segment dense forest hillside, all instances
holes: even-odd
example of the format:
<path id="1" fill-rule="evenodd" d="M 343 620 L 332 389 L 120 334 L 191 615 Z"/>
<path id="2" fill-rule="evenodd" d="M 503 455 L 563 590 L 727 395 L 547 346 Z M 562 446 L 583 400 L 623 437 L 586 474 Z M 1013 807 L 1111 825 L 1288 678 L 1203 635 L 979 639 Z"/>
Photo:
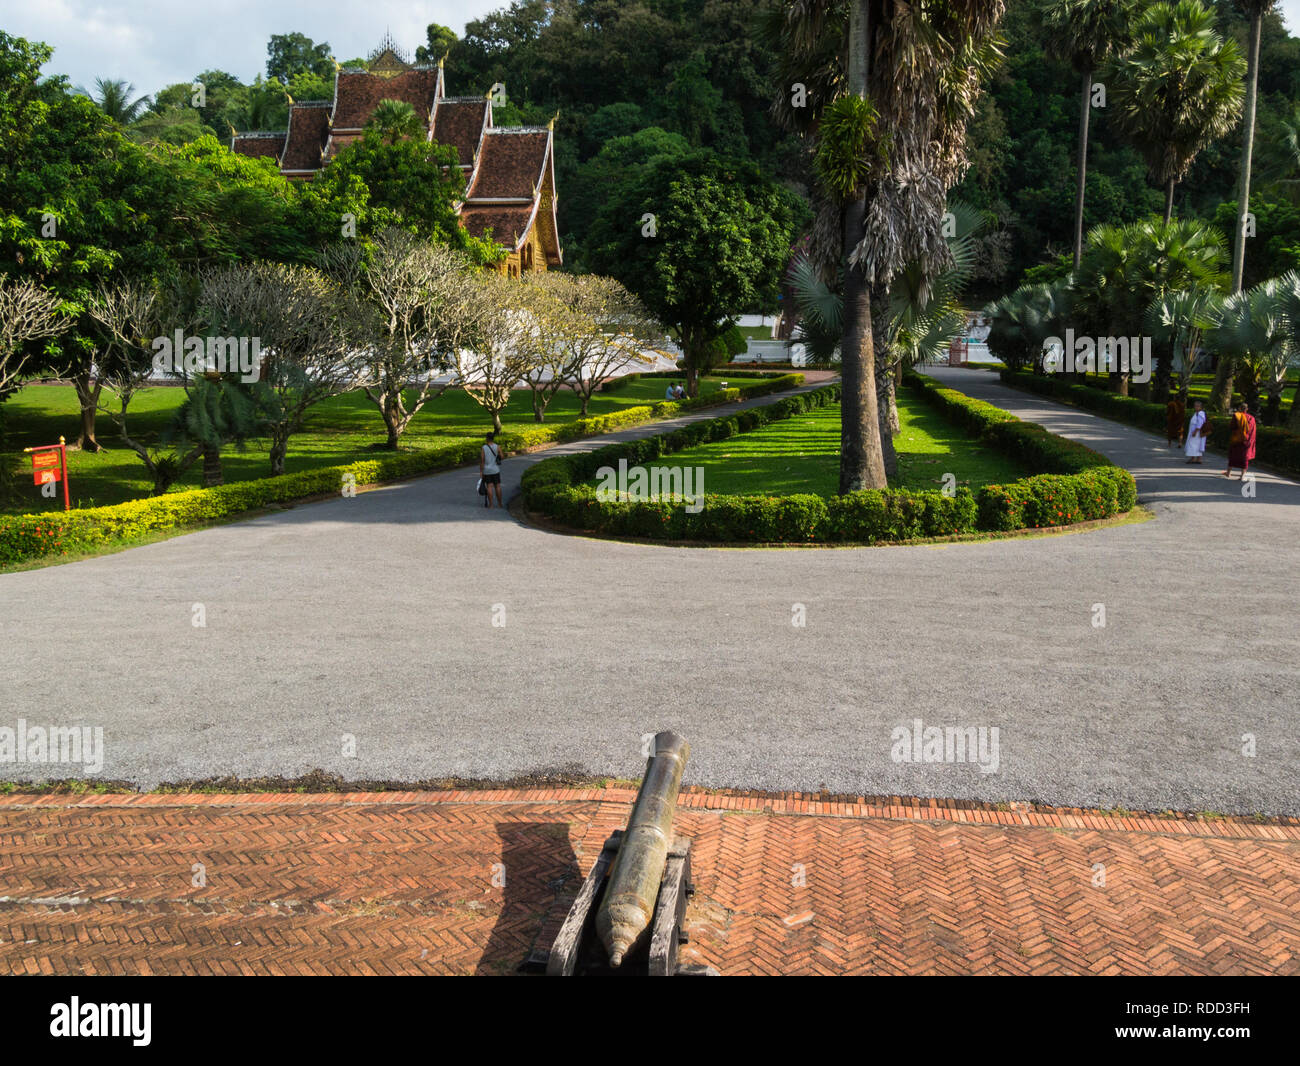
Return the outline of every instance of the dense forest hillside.
<path id="1" fill-rule="evenodd" d="M 463 37 L 436 23 L 410 55 L 415 61 L 434 62 L 443 56 L 452 92 L 477 94 L 499 85 L 508 105 L 497 108 L 498 122 L 541 124 L 556 118 L 560 229 L 569 269 L 586 270 L 593 260 L 588 238 L 602 206 L 650 160 L 665 155 L 684 158 L 700 148 L 754 162 L 770 177 L 805 195 L 812 178 L 805 146 L 774 124 L 769 110 L 778 91 L 773 37 L 767 31 L 777 0 L 519 0 L 467 25 Z M 1042 13 L 1047 0 L 1010 0 L 1001 27 L 1004 58 L 981 97 L 969 136 L 970 170 L 953 195 L 987 213 L 969 296 L 994 297 L 1029 279 L 1050 277 L 1070 248 L 1076 173 L 1079 77 L 1067 62 L 1050 57 Z M 207 92 L 201 109 L 191 107 L 192 85 L 162 87 L 129 116 L 128 131 L 137 139 L 188 143 L 208 131 L 226 139 L 231 131 L 283 126 L 289 97 L 300 100 L 331 96 L 335 57 L 329 45 L 293 32 L 271 38 L 266 72 L 247 84 L 222 70 L 197 73 Z M 1297 131 L 1300 127 L 1300 40 L 1289 35 L 1276 11 L 1263 20 L 1253 208 L 1259 223 L 1248 278 L 1272 276 L 1300 264 L 1300 211 L 1296 205 Z M 1099 106 L 1091 121 L 1085 226 L 1130 222 L 1162 209 L 1162 191 L 1149 181 L 1143 162 Z M 1240 125 L 1203 150 L 1176 192 L 1176 214 L 1230 223 L 1240 148 Z M 1245 48 L 1248 22 L 1231 0 L 1214 0 L 1218 30 Z"/>

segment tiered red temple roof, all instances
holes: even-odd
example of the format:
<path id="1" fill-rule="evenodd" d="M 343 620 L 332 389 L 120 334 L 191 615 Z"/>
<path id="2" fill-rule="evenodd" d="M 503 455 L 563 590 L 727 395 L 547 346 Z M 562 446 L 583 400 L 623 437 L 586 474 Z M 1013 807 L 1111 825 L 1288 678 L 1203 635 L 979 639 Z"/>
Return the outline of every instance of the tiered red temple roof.
<path id="1" fill-rule="evenodd" d="M 337 71 L 334 100 L 292 103 L 287 132 L 234 134 L 231 149 L 243 155 L 276 158 L 282 174 L 290 179 L 310 179 L 341 150 L 363 135 L 366 123 L 382 99 L 407 101 L 422 120 L 428 140 L 455 147 L 466 182 L 465 198 L 456 209 L 467 231 L 477 237 L 491 237 L 510 253 L 504 267 L 510 274 L 560 265 L 562 258 L 555 216 L 553 130 L 549 127 L 498 127 L 493 124 L 492 97 L 447 97 L 441 64 L 437 68 L 407 65 L 392 48 L 385 48 L 370 62 L 368 70 L 347 68 Z"/>

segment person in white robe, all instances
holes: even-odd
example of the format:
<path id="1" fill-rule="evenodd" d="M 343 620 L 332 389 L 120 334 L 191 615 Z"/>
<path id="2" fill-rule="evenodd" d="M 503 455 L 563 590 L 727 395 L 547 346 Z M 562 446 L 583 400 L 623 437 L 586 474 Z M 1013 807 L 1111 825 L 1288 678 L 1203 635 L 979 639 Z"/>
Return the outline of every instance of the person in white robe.
<path id="1" fill-rule="evenodd" d="M 1197 400 L 1194 406 L 1194 412 L 1190 420 L 1186 437 L 1185 452 L 1188 464 L 1202 464 L 1208 436 L 1208 419 L 1202 401 Z"/>

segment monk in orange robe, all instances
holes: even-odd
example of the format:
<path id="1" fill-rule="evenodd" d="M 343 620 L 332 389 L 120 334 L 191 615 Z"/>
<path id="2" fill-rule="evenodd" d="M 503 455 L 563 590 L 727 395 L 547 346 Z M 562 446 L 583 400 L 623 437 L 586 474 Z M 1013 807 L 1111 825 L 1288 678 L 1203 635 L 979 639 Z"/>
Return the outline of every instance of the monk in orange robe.
<path id="1" fill-rule="evenodd" d="M 1166 406 L 1167 438 L 1168 446 L 1174 447 L 1182 444 L 1186 412 L 1185 405 L 1179 397 L 1172 395 Z"/>
<path id="2" fill-rule="evenodd" d="M 1249 461 L 1255 457 L 1257 428 L 1255 419 L 1250 415 L 1246 404 L 1242 403 L 1237 407 L 1233 416 L 1228 455 L 1228 464 L 1225 477 L 1231 477 L 1231 470 L 1238 466 L 1242 472 L 1241 476 L 1243 480 L 1248 468 Z"/>

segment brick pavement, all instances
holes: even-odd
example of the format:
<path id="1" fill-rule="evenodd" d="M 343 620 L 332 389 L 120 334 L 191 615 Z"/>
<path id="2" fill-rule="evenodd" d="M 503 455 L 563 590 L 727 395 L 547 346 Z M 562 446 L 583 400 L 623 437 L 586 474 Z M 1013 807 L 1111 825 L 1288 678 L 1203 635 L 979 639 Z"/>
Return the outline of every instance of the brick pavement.
<path id="1" fill-rule="evenodd" d="M 0 972 L 78 974 L 509 973 L 549 937 L 608 833 L 625 822 L 633 795 L 629 790 L 556 790 L 348 794 L 0 796 Z M 1133 973 L 1300 974 L 1300 825 L 1032 810 L 1004 811 L 890 802 L 861 803 L 694 792 L 683 795 L 676 828 L 694 840 L 696 885 L 683 961 L 711 964 L 725 974 L 1108 974 Z"/>

